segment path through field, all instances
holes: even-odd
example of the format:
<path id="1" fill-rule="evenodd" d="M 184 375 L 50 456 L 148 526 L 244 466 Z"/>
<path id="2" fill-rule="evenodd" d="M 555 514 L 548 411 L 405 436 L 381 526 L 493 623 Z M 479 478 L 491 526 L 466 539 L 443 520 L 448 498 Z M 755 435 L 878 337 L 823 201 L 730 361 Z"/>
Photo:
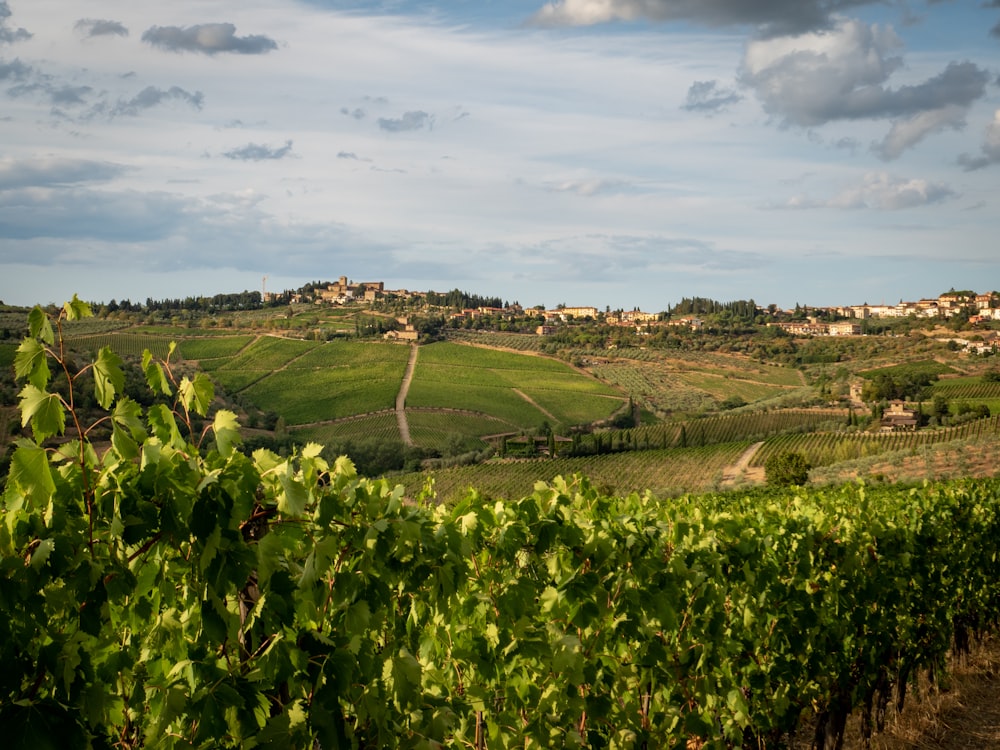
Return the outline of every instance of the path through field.
<path id="1" fill-rule="evenodd" d="M 412 446 L 413 442 L 411 437 L 405 410 L 406 399 L 413 375 L 418 355 L 419 347 L 415 344 L 411 344 L 410 356 L 405 370 L 400 389 L 396 398 L 395 408 L 401 439 L 405 445 Z"/>
<path id="2" fill-rule="evenodd" d="M 512 391 L 541 412 L 555 423 L 561 421 L 551 413 L 542 407 L 529 396 L 519 389 L 515 388 Z"/>
<path id="3" fill-rule="evenodd" d="M 736 463 L 724 469 L 722 481 L 723 486 L 731 486 L 747 474 L 748 467 L 753 457 L 764 443 L 762 441 L 752 444 L 740 457 Z"/>

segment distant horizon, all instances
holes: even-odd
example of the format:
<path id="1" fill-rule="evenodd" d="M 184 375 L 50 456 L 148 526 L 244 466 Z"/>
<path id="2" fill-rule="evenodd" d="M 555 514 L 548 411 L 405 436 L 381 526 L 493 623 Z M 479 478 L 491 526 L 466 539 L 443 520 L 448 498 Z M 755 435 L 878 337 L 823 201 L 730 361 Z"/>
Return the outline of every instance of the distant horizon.
<path id="1" fill-rule="evenodd" d="M 723 303 L 753 300 L 758 307 L 765 308 L 774 303 L 782 311 L 794 310 L 796 306 L 814 308 L 832 308 L 865 305 L 896 305 L 900 302 L 916 302 L 922 299 L 936 299 L 950 292 L 972 292 L 977 295 L 997 293 L 997 289 L 978 289 L 950 285 L 948 289 L 934 293 L 906 296 L 891 300 L 876 300 L 844 301 L 818 305 L 808 300 L 799 300 L 789 305 L 781 305 L 775 302 L 763 301 L 752 295 L 724 299 L 701 294 L 682 294 L 663 307 L 655 309 L 638 306 L 641 311 L 649 313 L 666 312 L 684 299 L 701 298 Z M 612 311 L 634 309 L 636 305 L 617 305 L 589 300 L 562 300 L 548 304 L 541 302 L 528 302 L 501 294 L 496 290 L 479 290 L 455 286 L 419 288 L 413 285 L 399 284 L 388 278 L 367 277 L 363 280 L 349 277 L 351 283 L 384 282 L 387 292 L 404 289 L 408 291 L 446 293 L 457 289 L 461 292 L 482 297 L 495 297 L 508 304 L 518 303 L 527 310 L 543 303 L 546 310 L 555 310 L 560 304 L 569 307 L 593 307 L 603 313 L 607 307 Z M 235 294 L 264 291 L 262 282 L 256 288 L 246 287 L 241 289 L 219 290 L 204 292 L 173 294 L 163 296 L 119 294 L 100 299 L 92 298 L 76 293 L 81 300 L 93 305 L 106 305 L 112 301 L 119 302 L 126 300 L 133 304 L 144 304 L 148 298 L 157 301 L 214 296 L 218 294 Z M 268 293 L 282 294 L 286 292 L 296 292 L 307 285 L 319 282 L 333 283 L 338 279 L 339 275 L 326 278 L 315 278 L 289 285 L 276 286 L 269 275 L 266 289 Z M 0 295 L 0 304 L 29 308 L 34 306 L 61 305 L 73 297 L 72 293 L 62 300 L 49 300 L 26 303 L 14 303 Z"/>

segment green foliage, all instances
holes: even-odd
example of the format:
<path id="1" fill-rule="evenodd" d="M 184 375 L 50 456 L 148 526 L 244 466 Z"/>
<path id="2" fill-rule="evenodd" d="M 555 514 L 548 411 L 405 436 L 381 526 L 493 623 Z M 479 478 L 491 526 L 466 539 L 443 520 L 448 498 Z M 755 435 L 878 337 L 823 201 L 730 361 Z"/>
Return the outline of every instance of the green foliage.
<path id="1" fill-rule="evenodd" d="M 808 483 L 808 472 L 811 467 L 803 454 L 794 452 L 786 452 L 773 455 L 765 462 L 765 476 L 768 484 L 781 487 L 790 486 L 802 486 Z"/>
<path id="2" fill-rule="evenodd" d="M 230 412 L 211 413 L 206 382 L 175 377 L 170 361 L 144 363 L 152 388 L 169 387 L 174 401 L 145 409 L 121 395 L 113 357 L 104 355 L 101 394 L 119 438 L 100 454 L 73 404 L 91 364 L 75 370 L 59 348 L 61 322 L 86 310 L 73 304 L 45 323 L 34 314 L 31 335 L 46 355 L 21 361 L 33 438 L 19 441 L 3 491 L 0 530 L 0 723 L 12 747 L 292 748 L 585 747 L 777 747 L 808 710 L 834 735 L 846 710 L 884 705 L 891 685 L 905 685 L 920 669 L 940 669 L 948 649 L 996 622 L 1000 609 L 1000 479 L 903 489 L 862 487 L 678 498 L 664 504 L 648 493 L 612 497 L 578 476 L 539 484 L 519 499 L 489 499 L 471 490 L 452 506 L 437 504 L 429 488 L 407 501 L 401 487 L 360 479 L 349 459 L 325 460 L 314 444 L 287 458 L 262 449 L 248 456 L 235 449 L 238 425 Z M 67 380 L 66 396 L 52 390 L 43 359 Z M 816 743 L 834 747 L 838 738 L 819 736 Z"/>

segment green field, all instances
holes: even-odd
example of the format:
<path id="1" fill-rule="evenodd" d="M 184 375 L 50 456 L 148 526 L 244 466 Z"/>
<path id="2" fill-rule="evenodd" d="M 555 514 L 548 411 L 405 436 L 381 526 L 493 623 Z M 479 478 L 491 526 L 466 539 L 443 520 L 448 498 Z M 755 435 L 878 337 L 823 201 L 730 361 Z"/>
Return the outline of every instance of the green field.
<path id="1" fill-rule="evenodd" d="M 481 449 L 486 447 L 486 443 L 479 436 L 500 434 L 510 431 L 511 425 L 495 418 L 479 415 L 451 412 L 407 410 L 407 419 L 412 439 L 416 445 L 430 449 L 443 450 L 458 436 L 471 436 L 475 438 L 476 446 Z"/>
<path id="2" fill-rule="evenodd" d="M 920 374 L 943 375 L 957 372 L 951 367 L 934 360 L 920 360 L 895 365 L 860 371 L 858 374 L 866 378 L 873 378 L 880 375 L 905 376 Z"/>
<path id="3" fill-rule="evenodd" d="M 346 419 L 331 423 L 298 428 L 293 433 L 297 441 L 302 443 L 313 442 L 324 444 L 338 444 L 350 441 L 358 442 L 372 439 L 396 442 L 401 440 L 395 413 L 382 413 L 351 419 Z"/>
<path id="4" fill-rule="evenodd" d="M 248 371 L 253 370 L 274 371 L 287 366 L 289 362 L 315 348 L 321 344 L 315 342 L 269 336 L 265 336 L 258 339 L 221 365 L 218 369 L 229 371 Z"/>
<path id="5" fill-rule="evenodd" d="M 185 359 L 198 360 L 202 367 L 207 369 L 208 363 L 204 360 L 212 360 L 229 359 L 253 341 L 254 337 L 246 335 L 232 335 L 208 338 L 193 338 L 182 340 L 178 347 L 179 352 Z"/>
<path id="6" fill-rule="evenodd" d="M 436 343 L 421 348 L 407 399 L 407 407 L 438 408 L 454 408 L 482 413 L 521 428 L 535 428 L 546 422 L 564 426 L 606 419 L 625 403 L 619 392 L 605 384 L 581 374 L 565 363 L 549 359 L 450 343 Z"/>
<path id="7" fill-rule="evenodd" d="M 241 394 L 259 408 L 274 411 L 283 416 L 289 425 L 313 423 L 393 408 L 404 368 L 389 363 L 379 370 L 287 370 L 276 372 L 258 380 L 244 389 Z"/>

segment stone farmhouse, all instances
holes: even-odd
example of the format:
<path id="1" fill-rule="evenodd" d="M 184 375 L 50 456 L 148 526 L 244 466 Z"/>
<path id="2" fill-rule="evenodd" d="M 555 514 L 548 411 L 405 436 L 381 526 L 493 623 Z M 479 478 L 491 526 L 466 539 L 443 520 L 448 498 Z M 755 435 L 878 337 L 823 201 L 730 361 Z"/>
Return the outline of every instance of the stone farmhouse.
<path id="1" fill-rule="evenodd" d="M 907 408 L 902 401 L 891 401 L 887 409 L 883 414 L 880 427 L 881 432 L 915 431 L 919 425 L 919 418 L 916 410 Z"/>

